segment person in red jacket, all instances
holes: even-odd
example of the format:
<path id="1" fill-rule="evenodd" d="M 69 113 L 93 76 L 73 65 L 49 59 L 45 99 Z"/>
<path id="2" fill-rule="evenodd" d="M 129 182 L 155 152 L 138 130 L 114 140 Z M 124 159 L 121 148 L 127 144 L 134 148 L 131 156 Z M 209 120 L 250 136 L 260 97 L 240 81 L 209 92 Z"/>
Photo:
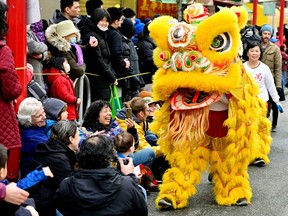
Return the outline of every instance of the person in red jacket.
<path id="1" fill-rule="evenodd" d="M 77 108 L 81 103 L 81 99 L 76 97 L 73 86 L 73 81 L 69 78 L 68 74 L 70 70 L 70 66 L 66 58 L 61 56 L 57 56 L 59 57 L 52 57 L 52 58 L 44 71 L 44 73 L 48 74 L 47 78 L 48 90 L 48 96 L 51 97 L 57 98 L 67 103 L 68 120 L 77 120 L 79 117 L 78 113 Z"/>
<path id="2" fill-rule="evenodd" d="M 0 123 L 0 143 L 4 145 L 8 150 L 8 156 L 7 170 L 8 168 L 7 179 L 10 181 L 17 181 L 18 177 L 19 169 L 19 165 L 21 146 L 21 142 L 19 130 L 13 103 L 20 96 L 22 89 L 19 80 L 18 76 L 15 69 L 15 63 L 13 57 L 12 52 L 8 46 L 3 42 L 3 37 L 7 34 L 8 28 L 6 19 L 7 5 L 1 2 L 0 3 Z"/>

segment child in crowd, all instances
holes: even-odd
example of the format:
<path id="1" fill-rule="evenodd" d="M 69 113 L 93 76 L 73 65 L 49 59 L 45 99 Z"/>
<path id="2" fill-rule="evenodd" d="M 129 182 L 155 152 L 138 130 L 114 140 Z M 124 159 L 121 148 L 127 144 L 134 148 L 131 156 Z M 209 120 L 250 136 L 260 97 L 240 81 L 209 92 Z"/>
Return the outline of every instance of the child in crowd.
<path id="1" fill-rule="evenodd" d="M 35 209 L 35 204 L 33 199 L 29 198 L 26 201 L 19 206 L 10 204 L 6 202 L 1 202 L 0 205 L 0 211 L 4 213 L 5 211 L 5 215 L 14 215 L 18 216 L 27 215 L 38 216 L 38 212 Z M 53 177 L 53 175 L 50 170 L 48 166 L 39 170 L 36 170 L 28 174 L 25 178 L 21 180 L 17 183 L 17 187 L 21 188 L 22 189 L 26 189 L 33 186 L 43 180 L 47 179 L 47 176 Z M 7 150 L 4 145 L 0 144 L 0 181 L 8 185 L 8 181 L 6 180 L 7 170 Z"/>
<path id="2" fill-rule="evenodd" d="M 123 159 L 125 165 L 125 162 L 128 162 L 127 157 L 129 157 L 133 158 L 135 153 L 137 156 L 137 152 L 134 153 L 135 149 L 135 142 L 133 137 L 130 133 L 126 132 L 121 132 L 114 137 L 114 145 L 117 152 L 117 157 L 121 159 Z M 154 190 L 152 191 L 158 190 L 158 183 L 149 167 L 152 165 L 153 161 L 149 160 L 147 160 L 145 164 L 145 162 L 141 164 L 140 164 L 134 168 L 134 173 L 138 179 L 142 177 L 141 184 L 143 187 L 149 190 Z"/>
<path id="3" fill-rule="evenodd" d="M 81 103 L 81 99 L 76 97 L 73 86 L 73 81 L 69 78 L 68 74 L 70 70 L 70 66 L 67 61 L 68 60 L 64 57 L 59 56 L 57 57 L 52 57 L 52 58 L 48 64 L 47 67 L 44 71 L 44 73 L 48 74 L 47 78 L 48 90 L 48 96 L 51 97 L 57 98 L 67 103 L 68 120 L 76 120 L 79 118 L 77 108 Z"/>
<path id="4" fill-rule="evenodd" d="M 56 98 L 47 98 L 47 99 L 43 101 L 43 104 L 44 110 L 46 114 L 46 124 L 45 129 L 47 132 L 47 136 L 50 137 L 51 127 L 52 129 L 53 125 L 57 123 L 57 121 L 63 120 L 67 120 L 68 116 L 67 108 L 67 104 L 61 100 Z"/>

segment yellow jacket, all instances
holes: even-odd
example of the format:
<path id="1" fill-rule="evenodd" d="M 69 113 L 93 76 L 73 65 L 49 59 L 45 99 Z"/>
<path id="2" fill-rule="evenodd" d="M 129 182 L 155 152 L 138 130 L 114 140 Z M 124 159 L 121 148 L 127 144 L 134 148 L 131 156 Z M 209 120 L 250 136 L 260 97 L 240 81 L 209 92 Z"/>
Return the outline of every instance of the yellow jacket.
<path id="1" fill-rule="evenodd" d="M 138 133 L 139 145 L 136 151 L 144 148 L 149 147 L 153 149 L 156 155 L 156 157 L 158 157 L 162 155 L 162 153 L 160 149 L 160 146 L 152 146 L 146 141 L 145 136 L 145 131 L 143 130 L 142 123 L 139 124 L 134 121 L 134 125 Z M 118 123 L 119 123 L 120 127 L 124 129 L 122 130 L 127 130 L 127 127 L 125 119 L 116 118 Z"/>

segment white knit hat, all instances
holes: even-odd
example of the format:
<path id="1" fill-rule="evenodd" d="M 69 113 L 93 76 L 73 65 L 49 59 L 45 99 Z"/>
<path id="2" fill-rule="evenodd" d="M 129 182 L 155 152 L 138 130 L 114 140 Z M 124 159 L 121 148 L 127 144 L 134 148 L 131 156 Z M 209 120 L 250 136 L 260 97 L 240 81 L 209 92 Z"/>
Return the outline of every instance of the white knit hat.
<path id="1" fill-rule="evenodd" d="M 79 31 L 74 25 L 72 21 L 70 20 L 66 20 L 61 22 L 57 24 L 56 25 L 56 30 L 58 34 L 62 37 L 75 33 L 78 33 Z"/>

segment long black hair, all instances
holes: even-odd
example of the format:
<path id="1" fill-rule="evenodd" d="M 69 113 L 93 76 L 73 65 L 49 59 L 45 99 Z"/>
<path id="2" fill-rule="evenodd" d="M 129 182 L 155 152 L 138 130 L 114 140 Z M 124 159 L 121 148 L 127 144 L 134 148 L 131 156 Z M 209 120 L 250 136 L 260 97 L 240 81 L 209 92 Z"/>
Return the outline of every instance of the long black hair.
<path id="1" fill-rule="evenodd" d="M 5 35 L 7 35 L 8 31 L 8 26 L 6 17 L 6 13 L 8 9 L 7 5 L 4 3 L 0 1 L 0 39 L 2 40 Z"/>
<path id="2" fill-rule="evenodd" d="M 102 108 L 107 107 L 109 107 L 111 110 L 111 106 L 109 102 L 110 101 L 98 100 L 97 100 L 90 105 L 86 112 L 84 116 L 84 120 L 82 126 L 93 131 L 94 132 L 104 130 L 108 131 L 111 127 L 110 125 L 108 126 L 104 125 L 99 122 L 99 116 L 102 109 Z"/>
<path id="3" fill-rule="evenodd" d="M 59 70 L 65 71 L 64 66 L 63 68 L 63 64 L 66 60 L 66 58 L 62 56 L 53 56 L 47 64 L 47 65 L 44 66 L 49 69 L 53 67 Z"/>

